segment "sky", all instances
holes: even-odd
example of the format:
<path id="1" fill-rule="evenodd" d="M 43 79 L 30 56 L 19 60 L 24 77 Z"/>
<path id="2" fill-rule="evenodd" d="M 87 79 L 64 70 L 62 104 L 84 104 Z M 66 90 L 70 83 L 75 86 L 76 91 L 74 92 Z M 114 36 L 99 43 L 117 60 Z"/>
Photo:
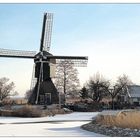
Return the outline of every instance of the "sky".
<path id="1" fill-rule="evenodd" d="M 42 26 L 43 16 L 44 12 L 49 12 L 54 13 L 52 36 L 50 52 L 54 55 L 68 55 L 89 56 L 88 64 L 86 68 L 78 68 L 81 86 L 91 77 L 98 72 L 108 79 L 114 83 L 118 76 L 125 74 L 136 84 L 140 84 L 140 62 L 139 64 L 140 56 L 140 4 L 0 4 L 0 48 L 35 51 L 38 52 L 39 50 Z M 32 75 L 33 64 L 33 60 L 24 59 L 20 59 L 0 58 L 0 77 L 7 77 L 14 82 L 16 87 L 15 89 L 19 92 L 22 97 L 25 93 L 30 87 Z"/>

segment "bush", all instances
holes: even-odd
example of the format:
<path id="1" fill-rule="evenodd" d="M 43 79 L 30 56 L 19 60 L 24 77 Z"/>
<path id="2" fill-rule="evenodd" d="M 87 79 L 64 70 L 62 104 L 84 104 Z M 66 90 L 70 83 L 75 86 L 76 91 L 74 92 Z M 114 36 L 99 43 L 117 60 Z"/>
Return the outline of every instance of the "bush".
<path id="1" fill-rule="evenodd" d="M 95 118 L 97 119 L 95 119 L 97 123 L 104 125 L 113 126 L 121 127 L 122 128 L 126 128 L 139 129 L 140 127 L 140 111 L 132 110 L 124 110 L 122 111 L 121 111 L 115 115 L 107 114 L 109 115 L 105 114 L 107 115 L 101 114 L 100 116 L 100 114 Z"/>
<path id="2" fill-rule="evenodd" d="M 15 109 L 11 110 L 13 109 L 4 109 L 0 110 L 0 116 L 5 116 L 20 117 L 41 117 L 42 115 L 42 110 L 41 110 L 38 108 L 26 105 L 27 106 L 20 107 L 22 108 Z"/>
<path id="3" fill-rule="evenodd" d="M 0 116 L 12 116 L 13 112 L 12 110 L 1 110 L 0 112 Z"/>
<path id="4" fill-rule="evenodd" d="M 40 108 L 31 106 L 32 105 L 25 105 L 27 106 L 23 106 L 22 108 L 17 109 L 13 112 L 13 116 L 20 117 L 41 117 L 42 115 L 42 110 Z"/>
<path id="5" fill-rule="evenodd" d="M 54 116 L 56 114 L 65 114 L 70 113 L 73 111 L 66 109 L 68 110 L 61 108 L 62 109 L 58 108 L 54 108 L 42 109 L 42 107 L 40 106 L 24 105 L 26 106 L 20 106 L 13 108 L 15 107 L 8 108 L 10 107 L 6 107 L 0 110 L 0 116 L 5 116 L 20 117 L 41 117 L 50 116 Z"/>

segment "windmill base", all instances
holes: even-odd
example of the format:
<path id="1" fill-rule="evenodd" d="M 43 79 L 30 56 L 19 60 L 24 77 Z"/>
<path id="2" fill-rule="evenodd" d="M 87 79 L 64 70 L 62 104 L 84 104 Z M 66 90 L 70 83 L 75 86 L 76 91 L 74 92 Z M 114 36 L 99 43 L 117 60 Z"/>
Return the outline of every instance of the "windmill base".
<path id="1" fill-rule="evenodd" d="M 39 93 L 37 96 L 38 83 L 39 82 L 37 82 L 32 94 L 31 95 L 28 101 L 29 104 L 34 104 L 45 105 L 58 104 L 59 102 L 59 96 L 56 88 L 51 79 L 44 81 L 40 83 L 40 88 Z"/>

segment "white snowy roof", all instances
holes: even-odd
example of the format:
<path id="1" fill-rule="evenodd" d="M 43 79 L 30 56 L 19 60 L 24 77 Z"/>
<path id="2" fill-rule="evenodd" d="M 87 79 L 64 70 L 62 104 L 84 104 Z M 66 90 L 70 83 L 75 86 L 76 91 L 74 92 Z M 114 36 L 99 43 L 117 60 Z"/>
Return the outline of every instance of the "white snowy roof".
<path id="1" fill-rule="evenodd" d="M 131 97 L 140 97 L 140 86 L 138 85 L 130 85 L 132 86 L 128 86 L 128 93 L 130 96 Z"/>

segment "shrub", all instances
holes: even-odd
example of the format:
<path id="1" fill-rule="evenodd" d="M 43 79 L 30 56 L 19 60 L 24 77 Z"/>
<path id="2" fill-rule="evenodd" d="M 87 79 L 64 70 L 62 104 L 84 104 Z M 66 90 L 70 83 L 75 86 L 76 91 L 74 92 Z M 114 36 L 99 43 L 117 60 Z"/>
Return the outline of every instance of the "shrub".
<path id="1" fill-rule="evenodd" d="M 13 112 L 12 110 L 0 110 L 0 116 L 12 116 Z"/>
<path id="2" fill-rule="evenodd" d="M 27 106 L 23 106 L 22 108 L 17 109 L 13 112 L 13 116 L 20 117 L 41 117 L 42 115 L 42 110 L 40 108 L 31 106 L 32 105 L 25 105 Z"/>
<path id="3" fill-rule="evenodd" d="M 140 111 L 132 110 L 127 110 L 129 111 L 125 110 L 127 111 L 123 110 L 125 111 L 120 111 L 118 114 L 114 115 L 104 115 L 100 114 L 102 115 L 99 114 L 96 118 L 96 120 L 95 118 L 96 122 L 103 125 L 114 126 L 125 128 L 131 128 L 135 129 L 138 128 L 139 130 L 140 126 Z"/>
<path id="4" fill-rule="evenodd" d="M 58 108 L 52 108 L 42 109 L 42 107 L 40 106 L 24 105 L 26 106 L 18 106 L 18 109 L 16 106 L 15 108 L 11 107 L 10 108 L 6 106 L 6 107 L 0 110 L 0 116 L 5 116 L 20 117 L 41 117 L 50 116 L 54 116 L 56 114 L 63 114 L 70 113 L 73 111 L 66 109 L 68 110 L 61 108 L 62 109 Z"/>

